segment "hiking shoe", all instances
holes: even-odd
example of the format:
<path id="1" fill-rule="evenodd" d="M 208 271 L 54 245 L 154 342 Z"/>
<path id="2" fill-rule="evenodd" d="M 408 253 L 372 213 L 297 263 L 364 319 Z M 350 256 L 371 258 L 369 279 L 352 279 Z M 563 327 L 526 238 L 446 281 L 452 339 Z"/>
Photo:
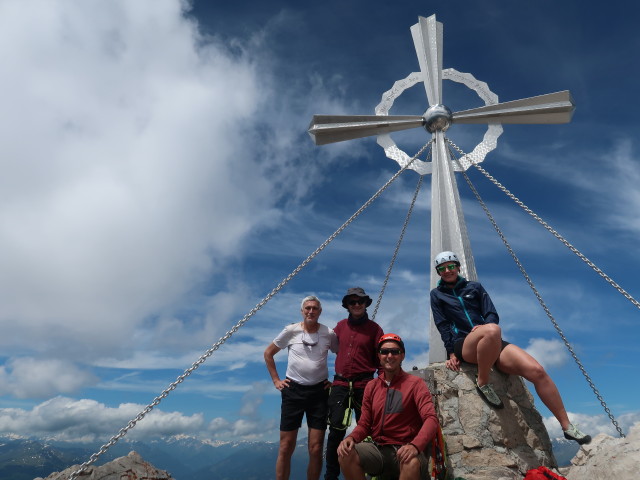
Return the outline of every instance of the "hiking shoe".
<path id="1" fill-rule="evenodd" d="M 573 440 L 577 442 L 577 443 L 581 445 L 590 443 L 591 437 L 587 435 L 582 432 L 574 425 L 571 422 L 567 430 L 563 431 L 565 439 Z"/>
<path id="2" fill-rule="evenodd" d="M 476 380 L 476 387 L 481 396 L 485 402 L 496 409 L 500 409 L 504 407 L 503 403 L 495 392 L 491 384 L 487 384 L 479 387 Z"/>

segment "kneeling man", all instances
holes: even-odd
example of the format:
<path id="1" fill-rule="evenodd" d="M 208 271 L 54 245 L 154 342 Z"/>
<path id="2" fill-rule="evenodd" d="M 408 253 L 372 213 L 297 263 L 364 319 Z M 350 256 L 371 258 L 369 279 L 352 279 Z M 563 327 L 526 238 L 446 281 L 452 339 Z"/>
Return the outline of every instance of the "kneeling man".
<path id="1" fill-rule="evenodd" d="M 404 343 L 398 335 L 390 333 L 382 336 L 378 344 L 378 354 L 383 373 L 377 378 L 369 382 L 365 389 L 360 420 L 353 432 L 339 444 L 338 453 L 341 468 L 346 480 L 365 480 L 365 473 L 378 477 L 389 477 L 404 480 L 417 480 L 428 476 L 428 459 L 424 452 L 428 444 L 435 439 L 438 428 L 438 421 L 430 393 L 423 379 L 406 373 L 401 368 L 405 355 Z M 368 435 L 372 437 L 373 442 L 362 442 Z"/>

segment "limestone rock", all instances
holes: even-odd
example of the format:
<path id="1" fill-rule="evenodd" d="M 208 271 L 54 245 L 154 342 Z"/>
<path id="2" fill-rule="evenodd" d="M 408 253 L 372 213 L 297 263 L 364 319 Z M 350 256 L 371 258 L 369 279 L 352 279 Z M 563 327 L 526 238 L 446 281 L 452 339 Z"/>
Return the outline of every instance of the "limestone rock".
<path id="1" fill-rule="evenodd" d="M 593 438 L 590 444 L 582 446 L 580 450 L 572 460 L 570 469 L 565 475 L 568 480 L 610 480 L 614 479 L 618 480 L 635 479 L 640 471 L 640 424 L 635 424 L 630 430 L 628 435 L 624 438 L 615 438 L 605 434 L 599 434 Z"/>
<path id="2" fill-rule="evenodd" d="M 99 467 L 91 466 L 76 478 L 79 480 L 173 480 L 171 476 L 168 472 L 156 469 L 154 466 L 144 461 L 138 453 L 132 451 L 125 457 L 121 457 L 114 460 Z M 68 480 L 74 472 L 79 469 L 79 465 L 75 465 L 61 472 L 55 472 L 48 476 L 44 480 Z M 33 480 L 43 480 L 39 477 Z"/>
<path id="3" fill-rule="evenodd" d="M 449 370 L 441 363 L 435 363 L 425 369 L 411 372 L 425 379 L 432 393 L 447 446 L 450 477 L 461 477 L 467 480 L 499 479 L 504 480 L 521 480 L 528 470 L 542 465 L 552 468 L 557 466 L 550 440 L 541 416 L 535 408 L 533 398 L 520 377 L 506 375 L 492 370 L 490 381 L 505 405 L 504 409 L 496 410 L 488 406 L 477 393 L 475 386 L 476 367 L 468 364 L 462 364 L 460 373 Z"/>

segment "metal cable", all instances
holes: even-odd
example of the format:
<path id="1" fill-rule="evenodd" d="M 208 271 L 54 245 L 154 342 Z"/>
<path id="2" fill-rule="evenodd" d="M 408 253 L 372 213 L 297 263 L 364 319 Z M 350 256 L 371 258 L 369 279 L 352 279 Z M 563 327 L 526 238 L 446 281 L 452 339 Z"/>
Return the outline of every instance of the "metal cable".
<path id="1" fill-rule="evenodd" d="M 619 425 L 584 367 L 566 337 L 559 325 L 553 316 L 521 263 L 504 235 L 491 214 L 486 205 L 477 191 L 465 171 L 462 173 L 469 187 L 475 196 L 499 236 L 533 292 L 541 306 L 557 331 L 592 390 L 618 432 L 621 438 L 625 437 Z M 462 155 L 464 155 L 463 151 L 448 139 L 445 140 Z M 452 157 L 454 157 L 454 153 L 450 150 Z"/>
<path id="2" fill-rule="evenodd" d="M 547 223 L 534 212 L 484 169 L 481 165 L 473 164 L 476 169 L 477 169 L 498 187 L 502 191 L 527 213 L 537 221 L 556 238 L 560 241 L 585 263 L 597 273 L 614 288 L 626 298 L 635 306 L 640 309 L 640 303 L 624 289 L 583 254 Z M 459 151 L 462 151 L 448 139 L 446 140 Z"/>
<path id="3" fill-rule="evenodd" d="M 424 176 L 420 175 L 415 192 L 406 217 L 390 263 L 387 270 L 385 278 L 381 289 L 373 312 L 370 320 L 374 321 L 387 285 L 404 236 L 407 227 L 412 214 L 412 211 L 416 202 L 423 180 Z"/>
<path id="4" fill-rule="evenodd" d="M 131 429 L 141 420 L 171 392 L 202 364 L 224 343 L 256 313 L 332 241 L 367 208 L 415 161 L 434 140 L 431 140 L 421 148 L 407 164 L 397 172 L 366 202 L 310 255 L 286 277 L 265 297 L 234 326 L 185 371 L 133 419 L 115 435 L 75 471 L 70 475 L 69 480 L 74 480 L 111 447 L 117 443 Z"/>

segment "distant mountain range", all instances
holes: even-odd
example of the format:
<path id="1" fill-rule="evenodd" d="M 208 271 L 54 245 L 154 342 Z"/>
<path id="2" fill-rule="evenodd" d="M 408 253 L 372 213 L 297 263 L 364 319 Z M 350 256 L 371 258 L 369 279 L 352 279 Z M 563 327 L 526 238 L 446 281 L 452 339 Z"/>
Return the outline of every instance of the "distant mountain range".
<path id="1" fill-rule="evenodd" d="M 246 480 L 275 478 L 275 463 L 279 444 L 271 442 L 204 442 L 193 438 L 184 437 L 148 442 L 142 442 L 122 440 L 101 456 L 97 464 L 101 465 L 116 458 L 125 456 L 134 449 L 143 459 L 160 469 L 167 470 L 177 480 Z M 75 464 L 81 464 L 100 448 L 102 444 L 54 442 L 8 438 L 0 438 L 0 480 L 32 480 L 38 477 L 44 478 L 52 473 L 61 471 Z M 291 478 L 305 478 L 307 461 L 306 439 L 300 439 L 292 463 Z"/>
<path id="2" fill-rule="evenodd" d="M 552 446 L 553 452 L 557 462 L 560 467 L 569 466 L 571 459 L 579 452 L 580 446 L 574 441 L 561 438 L 556 439 L 552 439 Z"/>
<path id="3" fill-rule="evenodd" d="M 106 452 L 98 461 L 99 465 L 126 455 L 134 449 L 144 460 L 163 470 L 167 470 L 177 480 L 265 480 L 275 478 L 275 466 L 278 444 L 274 442 L 205 442 L 191 437 L 182 437 L 148 442 L 142 442 L 122 440 Z M 0 480 L 33 480 L 84 462 L 103 444 L 83 444 L 9 438 L 0 438 Z M 307 455 L 306 439 L 300 439 L 292 462 L 291 478 L 306 478 Z M 561 439 L 552 441 L 556 458 L 560 466 L 567 466 L 579 448 L 576 443 Z"/>

